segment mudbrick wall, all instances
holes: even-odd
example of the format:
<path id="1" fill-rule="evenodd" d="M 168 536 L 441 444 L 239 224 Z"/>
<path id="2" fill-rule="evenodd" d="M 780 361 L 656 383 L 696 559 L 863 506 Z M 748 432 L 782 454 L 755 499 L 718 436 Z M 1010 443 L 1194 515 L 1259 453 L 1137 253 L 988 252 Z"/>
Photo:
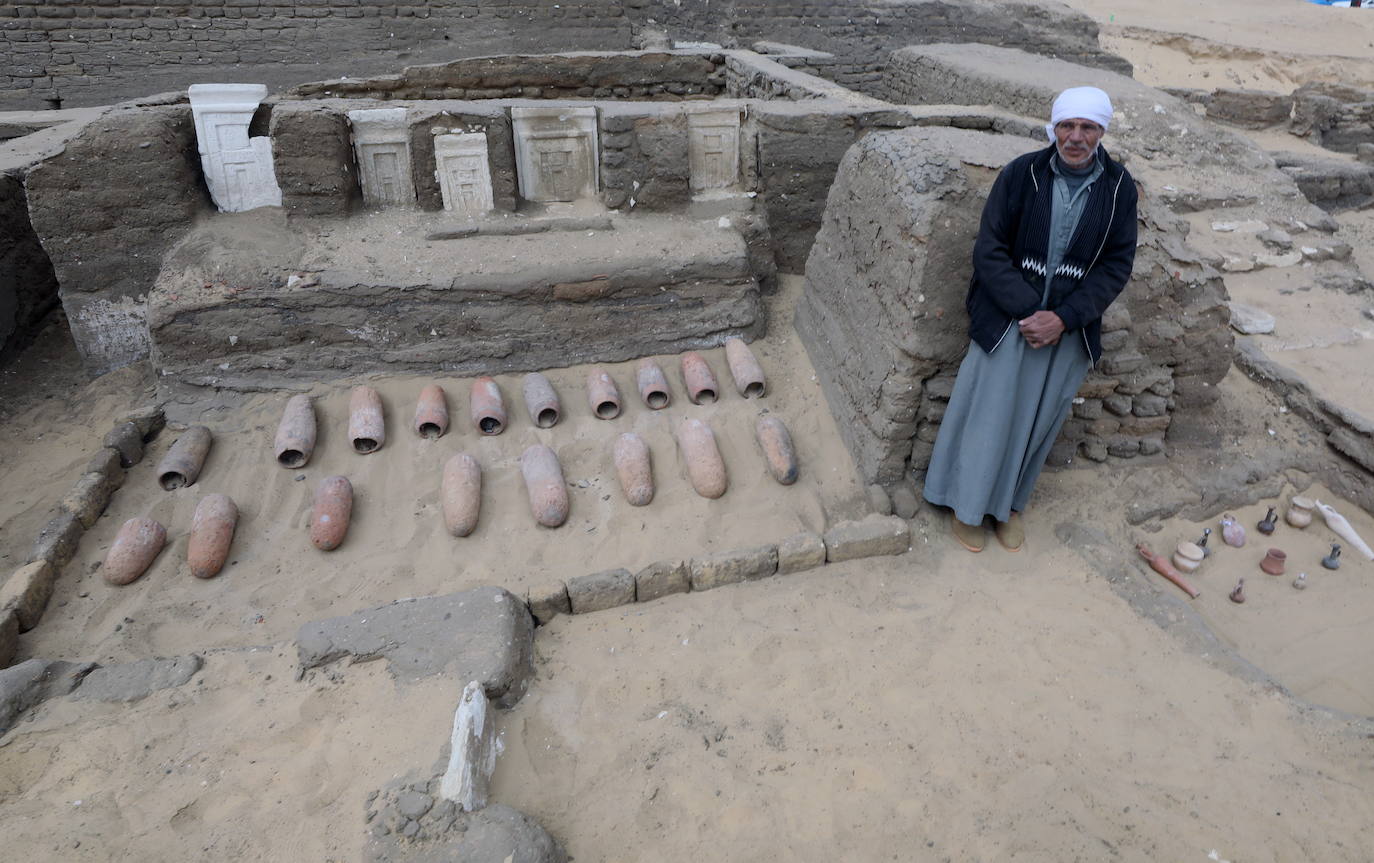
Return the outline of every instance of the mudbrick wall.
<path id="1" fill-rule="evenodd" d="M 0 173 L 0 358 L 10 355 L 23 346 L 38 326 L 44 315 L 58 304 L 58 287 L 51 263 L 45 255 L 29 221 L 26 196 L 20 172 Z"/>
<path id="2" fill-rule="evenodd" d="M 978 41 L 1021 48 L 1128 73 L 1129 63 L 1098 48 L 1096 25 L 1086 16 L 1061 7 L 938 0 L 802 3 L 797 0 L 338 0 L 2 0 L 0 10 L 0 110 L 44 108 L 55 97 L 68 106 L 100 104 L 202 82 L 226 80 L 226 74 L 252 67 L 254 79 L 275 87 L 324 78 L 389 72 L 402 63 L 527 52 L 628 49 L 648 32 L 665 31 L 675 39 L 708 39 L 733 48 L 766 37 L 834 53 L 835 61 L 826 68 L 837 82 L 865 91 L 878 84 L 889 52 L 903 45 L 942 41 Z"/>

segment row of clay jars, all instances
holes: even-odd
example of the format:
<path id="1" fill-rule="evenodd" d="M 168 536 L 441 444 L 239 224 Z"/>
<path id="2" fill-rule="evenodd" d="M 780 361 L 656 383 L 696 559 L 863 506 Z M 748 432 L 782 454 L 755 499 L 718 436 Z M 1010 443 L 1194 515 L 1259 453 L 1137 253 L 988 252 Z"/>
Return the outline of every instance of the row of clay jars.
<path id="1" fill-rule="evenodd" d="M 227 495 L 215 493 L 203 497 L 194 511 L 187 553 L 188 564 L 194 576 L 203 579 L 212 578 L 222 570 L 230 550 L 239 515 L 236 505 Z M 166 543 L 166 530 L 162 524 L 148 517 L 136 517 L 125 522 L 118 532 L 102 566 L 102 576 L 109 584 L 126 585 L 138 579 L 151 565 Z"/>

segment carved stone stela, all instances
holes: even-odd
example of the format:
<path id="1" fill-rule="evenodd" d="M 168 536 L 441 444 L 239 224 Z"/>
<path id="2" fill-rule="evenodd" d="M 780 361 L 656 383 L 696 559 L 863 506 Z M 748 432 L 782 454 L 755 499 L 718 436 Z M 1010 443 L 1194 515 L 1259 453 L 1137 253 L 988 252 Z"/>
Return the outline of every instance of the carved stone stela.
<path id="1" fill-rule="evenodd" d="M 689 152 L 691 179 L 691 188 L 695 191 L 730 188 L 739 182 L 739 159 L 740 115 L 737 109 L 695 111 L 688 113 L 689 131 Z"/>
<path id="2" fill-rule="evenodd" d="M 436 167 L 436 177 L 439 181 L 445 210 L 476 218 L 492 210 L 494 205 L 486 135 L 482 133 L 447 132 L 436 128 L 433 132 Z"/>
<path id="3" fill-rule="evenodd" d="M 248 130 L 254 114 L 267 92 L 266 86 L 259 84 L 197 84 L 189 87 L 188 94 L 192 109 L 202 166 L 212 199 L 221 212 L 239 212 L 265 206 L 281 206 L 282 194 L 275 177 L 270 138 L 261 136 L 249 138 Z"/>
<path id="4" fill-rule="evenodd" d="M 353 129 L 353 140 L 364 201 L 367 206 L 413 205 L 417 199 L 411 169 L 411 154 L 405 108 L 356 109 L 347 113 Z"/>
<path id="5" fill-rule="evenodd" d="M 598 151 L 595 107 L 524 107 L 516 106 L 511 111 L 516 141 L 517 172 L 521 197 L 538 202 L 570 201 L 595 197 L 598 183 L 597 167 Z"/>

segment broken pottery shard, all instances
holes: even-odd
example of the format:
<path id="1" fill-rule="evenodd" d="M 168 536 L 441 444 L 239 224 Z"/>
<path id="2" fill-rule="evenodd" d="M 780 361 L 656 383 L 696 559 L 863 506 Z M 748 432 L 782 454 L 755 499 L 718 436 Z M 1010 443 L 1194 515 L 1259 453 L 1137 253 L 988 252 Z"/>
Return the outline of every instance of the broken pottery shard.
<path id="1" fill-rule="evenodd" d="M 687 473 L 693 487 L 700 496 L 713 499 L 722 496 L 727 488 L 726 469 L 712 430 L 700 419 L 687 419 L 680 424 L 677 431 L 677 438 Z"/>
<path id="2" fill-rule="evenodd" d="M 756 437 L 765 459 L 770 474 L 779 484 L 790 485 L 797 481 L 799 470 L 796 454 L 788 429 L 780 418 L 771 415 L 758 418 L 756 425 Z"/>
<path id="3" fill-rule="evenodd" d="M 310 397 L 306 395 L 296 395 L 289 399 L 285 408 L 275 437 L 274 446 L 275 455 L 278 463 L 287 468 L 298 468 L 304 466 L 311 457 L 316 438 L 316 422 Z"/>
<path id="4" fill-rule="evenodd" d="M 353 388 L 350 399 L 349 438 L 354 450 L 361 454 L 368 454 L 380 449 L 385 442 L 385 429 L 383 408 L 379 393 L 371 387 L 359 385 Z"/>
<path id="5" fill-rule="evenodd" d="M 504 429 L 507 421 L 507 415 L 500 388 L 492 377 L 480 377 L 472 382 L 470 398 L 470 409 L 474 424 L 483 435 L 500 435 Z"/>
<path id="6" fill-rule="evenodd" d="M 338 547 L 343 541 L 349 528 L 353 499 L 353 490 L 348 478 L 341 476 L 330 476 L 321 481 L 315 493 L 310 525 L 311 540 L 315 547 L 324 551 L 330 551 Z"/>
<path id="7" fill-rule="evenodd" d="M 102 575 L 107 582 L 114 585 L 127 585 L 141 576 L 151 564 L 163 547 L 166 540 L 166 530 L 158 521 L 144 517 L 136 517 L 125 522 L 118 532 L 101 569 Z"/>
<path id="8" fill-rule="evenodd" d="M 655 492 L 652 471 L 649 447 L 642 437 L 633 433 L 625 433 L 618 437 L 614 446 L 613 459 L 619 481 L 628 502 L 634 506 L 644 506 L 651 502 Z"/>
<path id="9" fill-rule="evenodd" d="M 1232 302 L 1230 306 L 1230 325 L 1237 331 L 1248 335 L 1273 333 L 1276 325 L 1275 317 L 1256 307 L 1240 303 Z"/>
<path id="10" fill-rule="evenodd" d="M 611 376 L 603 369 L 597 368 L 589 372 L 587 380 L 588 400 L 594 415 L 599 418 L 607 420 L 616 418 L 621 413 L 621 402 L 618 388 Z"/>
<path id="11" fill-rule="evenodd" d="M 569 500 L 561 466 L 555 453 L 549 447 L 536 444 L 525 450 L 520 459 L 521 468 L 528 495 L 532 513 L 539 524 L 546 527 L 555 528 L 566 522 L 569 511 Z"/>
<path id="12" fill-rule="evenodd" d="M 690 399 L 694 404 L 713 403 L 717 400 L 719 391 L 715 376 L 703 356 L 697 352 L 691 351 L 682 355 L 681 364 L 685 385 Z"/>
<path id="13" fill-rule="evenodd" d="M 426 385 L 418 397 L 414 426 L 416 431 L 420 436 L 431 439 L 441 437 L 446 433 L 449 425 L 449 419 L 444 390 L 437 384 Z"/>
<path id="14" fill-rule="evenodd" d="M 724 189 L 735 185 L 739 178 L 740 109 L 736 107 L 713 110 L 693 110 L 688 113 L 690 184 L 694 192 L 712 189 Z"/>
<path id="15" fill-rule="evenodd" d="M 261 84 L 195 84 L 188 90 L 203 172 L 211 197 L 221 212 L 239 212 L 265 206 L 282 206 L 282 193 L 275 177 L 271 141 L 267 136 L 249 137 L 249 128 L 254 115 L 267 92 L 266 86 Z"/>
<path id="16" fill-rule="evenodd" d="M 210 447 L 212 439 L 210 431 L 205 426 L 197 426 L 187 429 L 165 454 L 158 467 L 159 482 L 164 489 L 172 490 L 194 484 L 202 468 Z"/>
<path id="17" fill-rule="evenodd" d="M 480 682 L 472 681 L 465 686 L 453 722 L 449 762 L 440 784 L 440 795 L 469 812 L 485 807 L 488 799 L 488 785 L 495 766 L 498 750 L 494 724 L 488 716 L 488 702 Z"/>
<path id="18" fill-rule="evenodd" d="M 236 505 L 226 494 L 210 494 L 200 501 L 194 513 L 188 546 L 188 563 L 194 577 L 205 579 L 213 577 L 220 572 L 227 558 L 232 542 L 239 514 Z"/>
<path id="19" fill-rule="evenodd" d="M 525 376 L 522 386 L 523 394 L 530 420 L 539 428 L 551 428 L 558 422 L 561 415 L 561 405 L 557 394 L 547 377 L 539 373 L 530 373 Z"/>
<path id="20" fill-rule="evenodd" d="M 433 140 L 436 166 L 436 177 L 439 182 L 444 209 L 471 218 L 478 218 L 493 209 L 494 199 L 488 156 L 487 139 L 485 133 L 451 133 L 440 130 L 435 132 Z"/>
<path id="21" fill-rule="evenodd" d="M 653 410 L 658 410 L 666 407 L 670 404 L 671 396 L 666 379 L 661 367 L 654 361 L 647 359 L 640 361 L 637 367 L 637 387 L 646 406 Z"/>
<path id="22" fill-rule="evenodd" d="M 353 139 L 364 203 L 371 207 L 414 204 L 416 196 L 411 170 L 410 137 L 405 108 L 380 108 L 348 111 L 348 116 L 353 132 Z"/>
<path id="23" fill-rule="evenodd" d="M 481 469 L 477 461 L 469 455 L 461 453 L 453 456 L 445 463 L 442 480 L 442 495 L 445 526 L 449 533 L 457 538 L 470 535 L 476 527 L 480 512 L 481 488 Z"/>
<path id="24" fill-rule="evenodd" d="M 516 167 L 520 196 L 526 200 L 537 202 L 571 201 L 596 197 L 598 185 L 597 167 L 598 163 L 597 116 L 595 107 L 563 106 L 515 106 L 510 109 L 516 154 Z"/>
<path id="25" fill-rule="evenodd" d="M 725 347 L 727 362 L 738 391 L 744 398 L 759 398 L 765 394 L 766 386 L 764 374 L 761 366 L 751 350 L 741 338 L 733 337 L 726 340 Z"/>

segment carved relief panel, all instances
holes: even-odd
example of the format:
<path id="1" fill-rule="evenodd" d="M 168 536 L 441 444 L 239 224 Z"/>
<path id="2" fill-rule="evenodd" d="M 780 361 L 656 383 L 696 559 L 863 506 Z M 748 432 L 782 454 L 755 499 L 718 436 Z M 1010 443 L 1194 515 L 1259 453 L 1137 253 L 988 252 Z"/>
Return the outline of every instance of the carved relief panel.
<path id="1" fill-rule="evenodd" d="M 542 202 L 570 201 L 595 197 L 598 183 L 597 166 L 598 157 L 596 111 L 594 107 L 517 106 L 511 108 L 516 144 L 517 174 L 521 196 L 528 200 Z"/>
<path id="2" fill-rule="evenodd" d="M 266 137 L 249 137 L 249 125 L 268 88 L 259 84 L 197 84 L 188 89 L 203 170 L 212 199 L 221 212 L 240 212 L 264 206 L 281 206 L 282 196 L 275 177 L 270 140 Z"/>
<path id="3" fill-rule="evenodd" d="M 392 205 L 408 206 L 415 204 L 416 196 L 412 174 L 408 124 L 405 108 L 357 109 L 347 113 L 353 129 L 353 140 L 365 205 L 377 207 Z"/>
<path id="4" fill-rule="evenodd" d="M 689 154 L 691 174 L 691 186 L 694 191 L 729 188 L 739 183 L 740 114 L 737 108 L 693 111 L 688 114 L 689 130 Z"/>
<path id="5" fill-rule="evenodd" d="M 435 130 L 434 145 L 437 178 L 440 185 L 445 210 L 476 218 L 493 209 L 493 190 L 489 164 L 486 134 L 480 133 L 460 133 Z"/>

